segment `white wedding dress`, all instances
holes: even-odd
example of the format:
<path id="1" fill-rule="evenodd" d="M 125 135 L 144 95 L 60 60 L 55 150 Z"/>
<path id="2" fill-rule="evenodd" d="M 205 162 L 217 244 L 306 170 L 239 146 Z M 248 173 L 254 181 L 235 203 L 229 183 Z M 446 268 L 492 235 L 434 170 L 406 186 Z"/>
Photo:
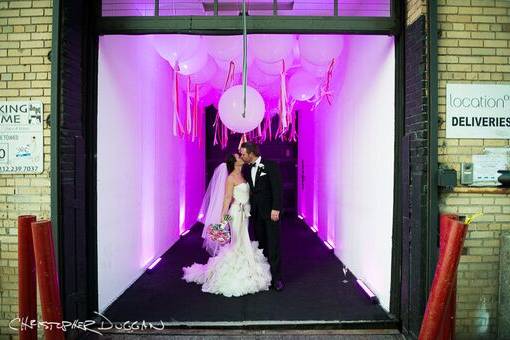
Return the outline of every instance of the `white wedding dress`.
<path id="1" fill-rule="evenodd" d="M 262 250 L 258 248 L 258 241 L 250 241 L 248 230 L 248 219 L 250 215 L 249 193 L 250 189 L 248 183 L 242 183 L 234 186 L 233 195 L 234 200 L 229 210 L 229 215 L 233 217 L 230 223 L 231 233 L 231 242 L 221 248 L 215 257 L 210 257 L 206 264 L 195 263 L 188 267 L 183 268 L 184 274 L 182 278 L 188 282 L 194 282 L 202 285 L 202 291 L 217 294 L 221 294 L 228 297 L 239 296 L 269 289 L 271 282 L 270 266 Z"/>

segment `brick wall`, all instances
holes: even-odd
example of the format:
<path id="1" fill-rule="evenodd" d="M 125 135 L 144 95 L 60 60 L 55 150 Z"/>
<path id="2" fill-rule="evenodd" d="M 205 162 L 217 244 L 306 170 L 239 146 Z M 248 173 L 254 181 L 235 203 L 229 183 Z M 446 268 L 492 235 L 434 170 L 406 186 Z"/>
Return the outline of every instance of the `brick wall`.
<path id="1" fill-rule="evenodd" d="M 0 101 L 13 100 L 41 100 L 44 106 L 44 119 L 50 112 L 50 82 L 51 64 L 47 57 L 51 47 L 52 1 L 11 1 L 1 0 L 0 8 Z M 17 251 L 17 216 L 21 214 L 34 214 L 41 218 L 50 218 L 50 129 L 44 124 L 44 172 L 39 175 L 0 175 L 0 339 L 14 338 L 16 333 L 8 328 L 9 321 L 17 317 L 18 308 Z"/>
<path id="2" fill-rule="evenodd" d="M 440 118 L 439 141 L 439 161 L 457 170 L 460 175 L 460 162 L 470 162 L 472 154 L 482 154 L 484 147 L 509 146 L 509 140 L 469 139 L 445 139 L 445 98 L 447 82 L 483 83 L 508 83 L 510 79 L 510 1 L 480 0 L 438 0 L 438 20 L 440 35 L 438 43 L 439 49 L 439 114 Z M 495 338 L 497 327 L 498 276 L 499 264 L 499 237 L 502 231 L 510 229 L 510 198 L 508 194 L 473 193 L 466 190 L 457 189 L 454 193 L 442 193 L 440 202 L 442 211 L 456 212 L 462 215 L 469 215 L 482 210 L 486 214 L 470 225 L 465 245 L 465 254 L 461 259 L 458 277 L 457 314 L 456 332 L 459 339 L 484 336 Z M 477 334 L 483 321 L 479 316 L 482 299 L 486 300 L 487 308 L 490 316 L 488 333 Z"/>

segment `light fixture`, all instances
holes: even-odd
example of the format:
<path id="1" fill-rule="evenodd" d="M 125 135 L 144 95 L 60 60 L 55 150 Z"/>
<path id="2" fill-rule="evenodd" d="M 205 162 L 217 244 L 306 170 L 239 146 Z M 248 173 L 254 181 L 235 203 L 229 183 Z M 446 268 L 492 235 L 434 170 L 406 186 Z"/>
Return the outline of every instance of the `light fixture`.
<path id="1" fill-rule="evenodd" d="M 368 296 L 372 303 L 377 303 L 379 302 L 377 297 L 367 286 L 362 280 L 358 279 L 356 280 L 358 284 Z"/>
<path id="2" fill-rule="evenodd" d="M 148 268 L 148 270 L 152 270 L 161 260 L 161 257 L 157 258 Z"/>
<path id="3" fill-rule="evenodd" d="M 273 11 L 275 5 L 273 1 L 251 1 L 246 3 L 246 11 Z M 218 12 L 227 11 L 242 11 L 242 1 L 236 1 L 238 0 L 230 1 L 219 1 L 217 4 L 217 8 Z M 293 10 L 294 1 L 276 1 L 276 10 Z M 214 11 L 214 1 L 203 1 L 202 4 L 205 12 L 210 12 Z"/>
<path id="4" fill-rule="evenodd" d="M 318 231 L 318 229 L 314 226 L 310 226 L 310 229 L 315 233 L 319 232 Z"/>
<path id="5" fill-rule="evenodd" d="M 190 229 L 185 230 L 184 232 L 182 232 L 180 236 L 182 236 L 180 237 L 184 236 L 190 232 Z"/>
<path id="6" fill-rule="evenodd" d="M 297 217 L 302 220 L 304 220 L 304 217 L 301 215 L 299 213 Z"/>
<path id="7" fill-rule="evenodd" d="M 202 219 L 204 216 L 205 215 L 201 212 L 198 216 L 198 220 Z"/>

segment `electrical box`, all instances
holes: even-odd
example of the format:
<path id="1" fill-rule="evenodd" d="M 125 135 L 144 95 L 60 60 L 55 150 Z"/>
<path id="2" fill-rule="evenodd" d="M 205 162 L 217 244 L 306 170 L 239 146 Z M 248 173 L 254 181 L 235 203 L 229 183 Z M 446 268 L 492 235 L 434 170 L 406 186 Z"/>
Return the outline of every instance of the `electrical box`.
<path id="1" fill-rule="evenodd" d="M 456 186 L 457 182 L 457 172 L 453 169 L 443 168 L 439 168 L 438 171 L 438 186 L 451 189 L 452 188 Z"/>

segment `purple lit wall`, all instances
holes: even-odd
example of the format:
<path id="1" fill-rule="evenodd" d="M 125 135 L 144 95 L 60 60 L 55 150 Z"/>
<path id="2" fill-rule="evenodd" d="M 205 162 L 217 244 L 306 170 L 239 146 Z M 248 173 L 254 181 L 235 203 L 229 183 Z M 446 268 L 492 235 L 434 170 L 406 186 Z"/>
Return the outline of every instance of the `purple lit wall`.
<path id="1" fill-rule="evenodd" d="M 344 48 L 333 78 L 334 101 L 330 107 L 324 100 L 315 112 L 301 109 L 299 117 L 298 174 L 299 184 L 298 211 L 304 216 L 307 223 L 316 226 L 320 237 L 335 246 L 335 253 L 356 276 L 366 282 L 379 298 L 383 307 L 389 309 L 390 290 L 393 210 L 394 144 L 394 41 L 392 37 L 380 36 L 346 36 Z"/>
<path id="2" fill-rule="evenodd" d="M 172 97 L 171 93 L 173 72 L 167 61 L 161 58 L 150 44 L 148 36 L 105 36 L 100 38 L 98 84 L 98 141 L 97 163 L 98 257 L 99 311 L 101 312 L 140 276 L 148 265 L 170 247 L 179 237 L 180 233 L 195 223 L 205 187 L 205 145 L 173 137 L 171 121 Z"/>

